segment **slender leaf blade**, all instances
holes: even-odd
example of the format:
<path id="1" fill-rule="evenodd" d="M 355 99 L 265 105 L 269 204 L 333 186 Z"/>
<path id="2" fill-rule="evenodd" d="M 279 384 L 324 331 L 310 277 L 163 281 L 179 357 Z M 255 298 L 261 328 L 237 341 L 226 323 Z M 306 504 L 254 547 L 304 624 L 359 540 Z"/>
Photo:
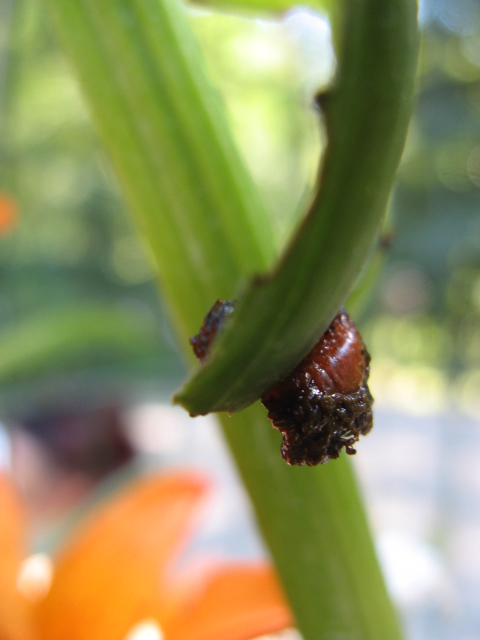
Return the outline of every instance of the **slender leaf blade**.
<path id="1" fill-rule="evenodd" d="M 184 8 L 175 0 L 131 2 L 126 0 L 45 0 L 51 9 L 66 48 L 73 58 L 94 117 L 141 230 L 148 237 L 151 251 L 161 276 L 162 288 L 175 323 L 183 334 L 193 334 L 205 311 L 205 301 L 239 292 L 244 276 L 266 269 L 276 256 L 270 219 L 232 141 L 223 107 L 205 72 L 201 54 L 190 28 Z M 183 264 L 191 264 L 193 269 L 183 269 Z"/>
<path id="2" fill-rule="evenodd" d="M 43 312 L 38 312 L 12 325 L 4 326 L 0 334 L 0 381 L 3 385 L 39 378 L 53 372 L 64 373 L 74 368 L 80 360 L 93 362 L 97 365 L 102 365 L 102 359 L 108 362 L 128 357 L 133 359 L 144 356 L 150 352 L 155 339 L 158 338 L 150 317 L 136 310 L 122 309 L 114 305 L 92 303 L 51 309 Z"/>

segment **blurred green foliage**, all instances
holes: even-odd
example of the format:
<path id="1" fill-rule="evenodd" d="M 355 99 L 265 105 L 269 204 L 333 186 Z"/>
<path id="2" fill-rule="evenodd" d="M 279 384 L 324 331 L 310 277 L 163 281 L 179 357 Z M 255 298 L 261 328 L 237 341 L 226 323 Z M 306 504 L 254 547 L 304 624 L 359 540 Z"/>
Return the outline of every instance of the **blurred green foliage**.
<path id="1" fill-rule="evenodd" d="M 0 239 L 0 340 L 10 347 L 0 353 L 0 370 L 6 398 L 17 397 L 8 384 L 27 382 L 35 376 L 38 381 L 49 380 L 85 370 L 85 379 L 95 371 L 105 389 L 124 377 L 167 380 L 167 373 L 178 379 L 183 374 L 152 279 L 152 266 L 118 195 L 73 75 L 45 19 L 44 11 L 35 0 L 1 3 L 1 51 L 0 191 L 12 195 L 18 203 L 19 219 L 14 231 Z M 28 404 L 24 394 L 18 394 L 18 402 Z"/>
<path id="2" fill-rule="evenodd" d="M 38 331 L 44 313 L 61 316 L 68 305 L 87 305 L 110 304 L 120 315 L 133 309 L 145 316 L 142 327 L 150 340 L 150 350 L 145 350 L 145 340 L 139 341 L 138 349 L 90 350 L 88 322 L 83 337 L 78 333 L 77 351 L 84 354 L 82 366 L 90 370 L 101 367 L 112 377 L 112 365 L 118 364 L 116 375 L 130 366 L 136 375 L 157 379 L 171 391 L 183 374 L 154 285 L 152 261 L 127 216 L 112 174 L 104 158 L 74 77 L 37 0 L 3 1 L 1 22 L 0 109 L 0 192 L 11 194 L 18 203 L 20 214 L 16 230 L 0 240 L 0 327 L 8 336 L 15 324 L 32 321 L 30 333 Z M 239 145 L 259 183 L 263 199 L 277 222 L 277 242 L 283 244 L 312 187 L 318 158 L 320 134 L 313 111 L 307 107 L 311 97 L 306 88 L 305 64 L 291 31 L 279 22 L 260 22 L 194 10 L 191 19 L 203 48 L 212 79 L 221 89 Z M 30 368 L 25 357 L 24 380 L 68 373 L 79 364 L 78 356 L 69 355 L 57 367 L 56 353 L 43 349 L 44 367 L 40 366 L 36 348 Z M 318 74 L 326 83 L 332 71 L 332 53 L 325 39 L 326 53 Z M 12 370 L 7 359 L 0 357 L 0 372 Z M 48 338 L 43 330 L 35 337 L 50 344 L 59 342 Z M 52 323 L 52 331 L 58 332 L 63 322 Z M 23 378 L 17 371 L 15 383 Z"/>
<path id="3" fill-rule="evenodd" d="M 134 364 L 135 375 L 167 381 L 172 390 L 183 374 L 153 282 L 152 264 L 127 215 L 70 69 L 36 0 L 1 0 L 0 11 L 0 191 L 15 196 L 21 212 L 17 229 L 0 239 L 0 332 L 39 314 L 54 313 L 74 303 L 84 305 L 109 304 L 120 313 L 133 308 L 145 318 L 150 348 L 109 351 L 92 350 L 81 365 L 88 369 L 108 366 L 109 376 Z M 480 395 L 480 387 L 472 383 L 480 367 L 480 219 L 478 215 L 480 179 L 480 23 L 462 9 L 454 12 L 454 2 L 422 3 L 423 27 L 416 110 L 392 206 L 393 234 L 387 262 L 362 319 L 374 357 L 395 360 L 399 366 L 425 364 L 468 383 L 469 393 Z M 324 24 L 296 12 L 279 21 L 257 20 L 194 9 L 191 17 L 213 81 L 218 86 L 226 104 L 235 139 L 258 184 L 262 198 L 274 218 L 279 247 L 283 245 L 311 196 L 316 167 L 324 140 L 311 107 L 312 93 L 332 76 L 333 63 Z M 45 365 L 45 375 L 52 375 L 52 367 Z"/>
<path id="4" fill-rule="evenodd" d="M 366 339 L 375 358 L 396 363 L 398 367 L 408 367 L 411 377 L 422 367 L 427 367 L 435 379 L 440 375 L 442 392 L 430 409 L 442 410 L 447 395 L 467 410 L 480 395 L 478 370 L 480 365 L 480 192 L 480 16 L 475 3 L 433 2 L 426 0 L 420 5 L 423 27 L 417 86 L 417 103 L 393 201 L 393 235 L 387 263 L 376 289 L 376 294 L 369 308 L 370 317 L 367 321 Z M 385 373 L 377 388 L 388 386 Z M 408 410 L 408 400 L 403 407 Z"/>

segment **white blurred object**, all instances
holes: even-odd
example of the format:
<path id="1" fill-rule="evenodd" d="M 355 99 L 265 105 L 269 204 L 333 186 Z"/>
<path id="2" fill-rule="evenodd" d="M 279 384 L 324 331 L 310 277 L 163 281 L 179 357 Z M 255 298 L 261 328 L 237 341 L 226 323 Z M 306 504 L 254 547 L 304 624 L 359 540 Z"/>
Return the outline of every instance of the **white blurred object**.
<path id="1" fill-rule="evenodd" d="M 127 420 L 128 435 L 136 449 L 143 453 L 161 453 L 165 455 L 177 454 L 185 449 L 188 443 L 186 439 L 187 432 L 186 427 L 187 420 L 191 420 L 185 412 L 181 412 L 178 408 L 154 402 L 140 404 L 130 410 Z"/>
<path id="2" fill-rule="evenodd" d="M 7 431 L 4 425 L 0 421 L 0 470 L 5 469 L 9 469 L 11 465 L 11 452 L 10 439 Z"/>
<path id="3" fill-rule="evenodd" d="M 292 40 L 302 59 L 302 65 L 303 81 L 308 92 L 313 93 L 326 86 L 332 80 L 336 67 L 336 59 L 333 47 L 331 30 L 328 21 L 320 15 L 306 9 L 298 9 L 291 12 L 285 17 L 285 24 L 288 36 Z"/>
<path id="4" fill-rule="evenodd" d="M 253 640 L 300 640 L 304 639 L 296 629 L 287 629 L 278 633 L 263 635 L 258 637 Z"/>
<path id="5" fill-rule="evenodd" d="M 388 587 L 392 596 L 399 605 L 404 608 L 419 608 L 430 602 L 435 602 L 442 605 L 452 601 L 452 591 L 447 572 L 440 555 L 434 548 L 418 538 L 402 531 L 390 530 L 381 534 L 377 541 L 377 551 L 385 576 Z"/>
<path id="6" fill-rule="evenodd" d="M 163 640 L 164 636 L 163 632 L 158 623 L 153 619 L 151 620 L 145 620 L 135 625 L 128 633 L 124 640 Z"/>
<path id="7" fill-rule="evenodd" d="M 18 572 L 16 585 L 18 590 L 30 603 L 35 604 L 39 602 L 45 598 L 49 591 L 53 580 L 54 570 L 53 562 L 49 556 L 42 553 L 38 553 L 27 557 L 21 564 Z"/>

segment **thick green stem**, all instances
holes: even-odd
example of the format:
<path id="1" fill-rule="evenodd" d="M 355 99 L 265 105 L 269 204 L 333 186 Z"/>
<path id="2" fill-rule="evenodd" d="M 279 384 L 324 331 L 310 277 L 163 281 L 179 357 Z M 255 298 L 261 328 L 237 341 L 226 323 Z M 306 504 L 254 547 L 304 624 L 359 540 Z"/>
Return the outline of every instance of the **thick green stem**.
<path id="1" fill-rule="evenodd" d="M 235 455 L 240 472 L 254 504 L 260 528 L 271 551 L 299 626 L 305 640 L 329 640 L 339 638 L 354 640 L 398 640 L 402 637 L 397 618 L 384 586 L 353 472 L 346 456 L 320 467 L 288 467 L 280 457 L 280 434 L 267 426 L 265 411 L 258 403 L 229 418 L 223 414 L 221 419 L 227 441 Z"/>
<path id="2" fill-rule="evenodd" d="M 175 0 L 45 0 L 55 17 L 66 48 L 71 56 L 81 80 L 94 118 L 102 135 L 130 204 L 159 268 L 161 285 L 181 335 L 193 335 L 211 300 L 237 292 L 245 275 L 267 268 L 274 258 L 274 243 L 269 219 L 232 142 L 221 103 L 207 81 L 201 57 L 182 6 Z"/>

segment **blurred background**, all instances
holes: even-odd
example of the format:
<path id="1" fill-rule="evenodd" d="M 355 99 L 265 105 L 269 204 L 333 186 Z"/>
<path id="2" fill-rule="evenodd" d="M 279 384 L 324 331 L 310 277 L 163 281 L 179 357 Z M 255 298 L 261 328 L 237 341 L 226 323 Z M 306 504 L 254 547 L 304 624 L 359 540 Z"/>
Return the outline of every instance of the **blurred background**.
<path id="1" fill-rule="evenodd" d="M 150 257 L 132 225 L 75 80 L 38 0 L 0 0 L 0 462 L 14 471 L 32 516 L 32 550 L 52 550 L 86 502 L 146 470 L 176 466 L 202 468 L 217 479 L 218 495 L 209 523 L 196 537 L 196 547 L 237 558 L 265 555 L 229 457 L 211 419 L 192 420 L 169 404 L 169 398 L 186 373 L 158 292 Z M 372 356 L 371 387 L 375 401 L 375 431 L 360 444 L 355 461 L 390 589 L 402 613 L 408 640 L 477 640 L 480 635 L 480 173 L 480 2 L 476 0 L 425 0 L 419 4 L 422 35 L 415 111 L 383 238 L 372 269 L 361 282 L 361 304 L 355 299 L 355 316 Z M 210 76 L 223 97 L 237 144 L 273 217 L 279 247 L 283 246 L 307 205 L 325 138 L 311 107 L 313 93 L 331 80 L 335 65 L 327 21 L 300 8 L 277 21 L 218 14 L 197 8 L 191 10 L 191 21 L 202 47 Z"/>

